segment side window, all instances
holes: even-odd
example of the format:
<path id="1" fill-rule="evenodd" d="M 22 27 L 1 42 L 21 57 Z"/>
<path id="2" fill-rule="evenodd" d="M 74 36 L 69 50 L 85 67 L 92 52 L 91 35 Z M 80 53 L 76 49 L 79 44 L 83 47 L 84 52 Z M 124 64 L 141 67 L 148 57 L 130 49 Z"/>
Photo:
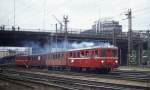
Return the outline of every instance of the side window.
<path id="1" fill-rule="evenodd" d="M 61 60 L 61 53 L 59 53 L 59 57 L 58 55 L 59 60 Z"/>
<path id="2" fill-rule="evenodd" d="M 54 55 L 56 61 L 57 57 L 57 54 L 56 53 Z"/>
<path id="3" fill-rule="evenodd" d="M 91 50 L 91 56 L 94 57 L 95 55 L 95 51 L 93 50 Z"/>
<path id="4" fill-rule="evenodd" d="M 95 50 L 95 56 L 98 57 L 98 50 Z"/>
<path id="5" fill-rule="evenodd" d="M 36 60 L 36 56 L 34 56 L 34 60 Z"/>
<path id="6" fill-rule="evenodd" d="M 56 54 L 54 54 L 54 61 L 56 58 Z"/>
<path id="7" fill-rule="evenodd" d="M 73 58 L 77 57 L 76 56 L 76 52 L 73 52 Z"/>
<path id="8" fill-rule="evenodd" d="M 77 52 L 77 58 L 81 57 L 80 56 L 80 52 Z"/>
<path id="9" fill-rule="evenodd" d="M 52 60 L 53 59 L 53 55 L 51 53 L 50 55 L 50 59 Z"/>
<path id="10" fill-rule="evenodd" d="M 50 54 L 47 54 L 47 59 L 50 60 Z"/>
<path id="11" fill-rule="evenodd" d="M 59 61 L 60 57 L 60 53 L 57 54 L 57 58 Z"/>
<path id="12" fill-rule="evenodd" d="M 69 55 L 69 57 L 72 57 L 72 52 L 70 52 Z"/>
<path id="13" fill-rule="evenodd" d="M 60 53 L 59 58 L 62 59 L 62 53 Z"/>
<path id="14" fill-rule="evenodd" d="M 56 60 L 58 60 L 58 53 L 56 53 Z"/>
<path id="15" fill-rule="evenodd" d="M 57 60 L 57 52 L 55 55 L 55 60 Z"/>
<path id="16" fill-rule="evenodd" d="M 64 54 L 62 52 L 61 57 L 61 59 L 64 59 Z"/>
<path id="17" fill-rule="evenodd" d="M 50 58 L 50 54 L 46 55 L 48 56 L 48 60 L 52 59 Z"/>
<path id="18" fill-rule="evenodd" d="M 51 55 L 52 60 L 54 60 L 54 54 Z"/>

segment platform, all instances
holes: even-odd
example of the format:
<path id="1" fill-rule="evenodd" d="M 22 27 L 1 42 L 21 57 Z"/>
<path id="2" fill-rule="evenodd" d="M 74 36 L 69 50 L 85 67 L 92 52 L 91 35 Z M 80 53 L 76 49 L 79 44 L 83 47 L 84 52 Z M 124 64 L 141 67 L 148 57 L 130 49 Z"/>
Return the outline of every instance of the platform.
<path id="1" fill-rule="evenodd" d="M 143 71 L 150 72 L 150 67 L 137 66 L 121 66 L 117 68 L 117 70 L 128 71 Z"/>

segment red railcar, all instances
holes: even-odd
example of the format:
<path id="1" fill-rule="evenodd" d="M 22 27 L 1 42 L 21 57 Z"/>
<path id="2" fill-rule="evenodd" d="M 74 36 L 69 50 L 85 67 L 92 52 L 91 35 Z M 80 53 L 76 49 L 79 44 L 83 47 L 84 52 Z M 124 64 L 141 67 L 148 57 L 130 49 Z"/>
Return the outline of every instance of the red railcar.
<path id="1" fill-rule="evenodd" d="M 28 60 L 29 60 L 28 56 L 23 55 L 21 56 L 16 56 L 16 60 L 15 61 L 16 65 L 20 66 L 24 66 L 28 67 Z"/>
<path id="2" fill-rule="evenodd" d="M 28 56 L 28 66 L 35 66 L 44 67 L 45 65 L 46 55 L 44 54 L 40 55 L 32 55 Z"/>
<path id="3" fill-rule="evenodd" d="M 28 67 L 35 66 L 44 67 L 46 64 L 46 56 L 48 55 L 44 54 L 41 54 L 43 55 L 30 55 L 26 56 L 28 55 L 24 56 L 16 56 L 16 65 L 24 66 Z"/>
<path id="4" fill-rule="evenodd" d="M 64 69 L 62 68 L 65 68 L 67 65 L 67 56 L 66 52 L 53 52 L 55 53 L 51 53 L 47 54 L 48 59 L 47 57 L 46 62 L 46 66 L 48 66 L 50 68 L 55 67 Z"/>
<path id="5" fill-rule="evenodd" d="M 100 70 L 104 70 L 108 72 L 113 69 L 113 68 L 118 67 L 118 49 L 115 47 L 90 47 L 92 48 L 87 48 L 79 49 L 69 50 L 68 53 L 68 66 L 74 69 L 78 69 L 78 70 L 82 69 L 87 70 L 95 70 L 99 71 Z"/>

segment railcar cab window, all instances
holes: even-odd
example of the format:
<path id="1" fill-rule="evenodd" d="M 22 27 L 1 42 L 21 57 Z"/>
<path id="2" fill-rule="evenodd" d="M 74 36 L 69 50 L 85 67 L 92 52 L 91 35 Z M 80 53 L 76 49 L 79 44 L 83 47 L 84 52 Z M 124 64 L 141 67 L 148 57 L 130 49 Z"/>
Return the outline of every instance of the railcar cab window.
<path id="1" fill-rule="evenodd" d="M 95 57 L 98 57 L 98 50 L 95 50 Z"/>
<path id="2" fill-rule="evenodd" d="M 102 49 L 101 52 L 101 57 L 105 57 L 106 55 L 106 49 Z"/>
<path id="3" fill-rule="evenodd" d="M 89 51 L 85 51 L 86 58 L 87 57 L 91 56 L 90 55 L 90 52 Z"/>
<path id="4" fill-rule="evenodd" d="M 80 55 L 81 53 L 80 57 L 84 57 L 85 55 L 84 56 L 84 51 L 81 51 Z"/>
<path id="5" fill-rule="evenodd" d="M 69 57 L 73 57 L 73 55 L 71 51 L 69 54 Z"/>
<path id="6" fill-rule="evenodd" d="M 117 57 L 118 55 L 117 54 L 117 50 L 114 49 L 110 51 L 112 51 L 112 57 Z"/>
<path id="7" fill-rule="evenodd" d="M 80 58 L 80 52 L 77 52 L 77 58 Z"/>
<path id="8" fill-rule="evenodd" d="M 61 59 L 60 58 L 60 54 L 58 52 L 57 54 L 57 60 Z"/>
<path id="9" fill-rule="evenodd" d="M 98 50 L 91 50 L 91 56 L 94 57 L 98 57 Z"/>
<path id="10" fill-rule="evenodd" d="M 76 52 L 73 52 L 73 58 L 77 57 L 76 56 Z"/>

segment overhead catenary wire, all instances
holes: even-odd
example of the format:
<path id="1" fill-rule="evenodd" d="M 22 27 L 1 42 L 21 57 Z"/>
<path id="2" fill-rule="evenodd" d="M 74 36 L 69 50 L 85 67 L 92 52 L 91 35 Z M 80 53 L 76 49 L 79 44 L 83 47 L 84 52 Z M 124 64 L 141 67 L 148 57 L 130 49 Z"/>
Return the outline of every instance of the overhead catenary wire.
<path id="1" fill-rule="evenodd" d="M 46 21 L 45 18 L 46 20 L 46 1 L 48 0 L 44 0 L 43 3 L 43 29 L 45 29 L 45 25 Z"/>

